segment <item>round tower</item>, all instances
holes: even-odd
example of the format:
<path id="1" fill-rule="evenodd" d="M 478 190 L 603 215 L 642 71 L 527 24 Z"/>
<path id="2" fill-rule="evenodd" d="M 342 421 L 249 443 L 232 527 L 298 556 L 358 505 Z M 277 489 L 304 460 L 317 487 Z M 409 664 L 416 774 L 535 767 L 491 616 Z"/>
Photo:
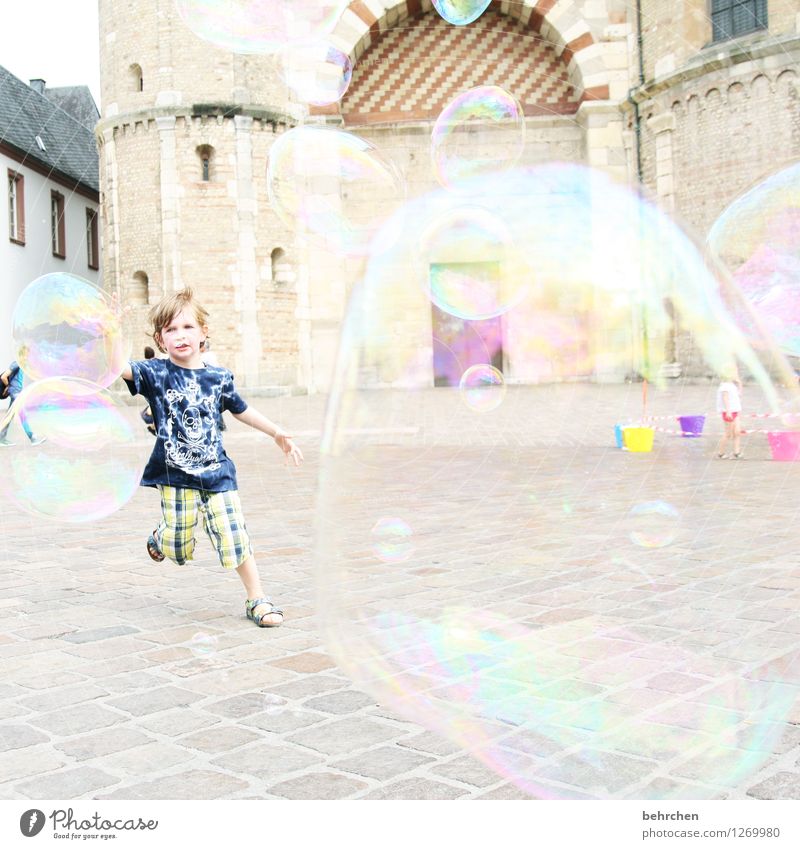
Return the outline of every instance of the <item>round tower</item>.
<path id="1" fill-rule="evenodd" d="M 146 343 L 147 310 L 165 294 L 190 284 L 211 314 L 210 337 L 221 362 L 232 369 L 244 386 L 304 385 L 294 239 L 270 209 L 266 194 L 265 174 L 268 152 L 277 134 L 293 124 L 293 110 L 272 57 L 231 54 L 200 39 L 184 25 L 172 0 L 100 0 L 101 120 L 97 127 L 103 212 L 105 284 L 133 306 L 134 357 Z"/>

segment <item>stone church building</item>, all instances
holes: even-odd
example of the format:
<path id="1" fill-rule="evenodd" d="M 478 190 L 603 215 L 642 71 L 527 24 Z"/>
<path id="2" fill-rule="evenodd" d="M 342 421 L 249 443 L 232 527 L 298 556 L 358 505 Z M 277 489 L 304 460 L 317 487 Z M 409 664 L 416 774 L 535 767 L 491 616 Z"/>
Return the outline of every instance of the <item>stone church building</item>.
<path id="1" fill-rule="evenodd" d="M 191 284 L 211 311 L 213 349 L 244 386 L 315 392 L 328 388 L 349 289 L 362 271 L 361 260 L 334 255 L 287 229 L 268 204 L 265 175 L 270 148 L 280 134 L 300 123 L 317 123 L 349 130 L 375 143 L 400 168 L 410 198 L 437 187 L 430 163 L 430 130 L 443 107 L 459 93 L 479 84 L 498 85 L 513 93 L 524 109 L 527 139 L 521 165 L 567 159 L 600 168 L 622 181 L 641 181 L 658 201 L 700 239 L 727 204 L 757 180 L 800 156 L 800 118 L 797 69 L 800 65 L 800 2 L 794 0 L 536 0 L 493 2 L 477 22 L 462 28 L 445 23 L 427 0 L 353 0 L 330 38 L 354 62 L 353 80 L 342 101 L 331 106 L 310 108 L 293 100 L 271 57 L 230 54 L 195 37 L 176 14 L 174 0 L 100 0 L 102 115 L 96 130 L 100 153 L 105 284 L 135 306 L 136 344 L 144 345 L 147 307 L 169 291 Z M 675 340 L 675 359 L 691 360 L 680 337 Z"/>

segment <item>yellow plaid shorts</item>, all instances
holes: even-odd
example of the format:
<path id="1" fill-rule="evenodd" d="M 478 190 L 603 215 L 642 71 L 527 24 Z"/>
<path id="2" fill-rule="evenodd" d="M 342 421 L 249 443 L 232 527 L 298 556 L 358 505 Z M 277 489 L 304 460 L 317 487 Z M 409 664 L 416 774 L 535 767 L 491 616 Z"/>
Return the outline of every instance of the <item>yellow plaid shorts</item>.
<path id="1" fill-rule="evenodd" d="M 192 560 L 195 546 L 195 529 L 199 517 L 202 513 L 204 528 L 214 547 L 224 568 L 232 569 L 241 565 L 253 552 L 237 491 L 211 492 L 165 485 L 159 485 L 163 518 L 156 531 L 157 545 L 164 555 L 180 565 Z"/>

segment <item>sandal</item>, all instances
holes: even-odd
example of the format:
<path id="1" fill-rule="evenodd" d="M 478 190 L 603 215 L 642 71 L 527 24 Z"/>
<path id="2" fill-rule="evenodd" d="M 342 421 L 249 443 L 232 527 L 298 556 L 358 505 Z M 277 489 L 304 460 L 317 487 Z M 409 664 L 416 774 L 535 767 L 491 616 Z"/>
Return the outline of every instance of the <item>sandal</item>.
<path id="1" fill-rule="evenodd" d="M 272 614 L 277 614 L 283 617 L 283 611 L 275 606 L 269 598 L 259 598 L 252 600 L 247 599 L 245 604 L 247 618 L 253 621 L 260 627 L 276 627 L 282 624 L 282 620 L 276 623 L 264 622 L 264 618 Z M 261 605 L 269 605 L 269 609 L 256 615 L 253 610 Z"/>
<path id="2" fill-rule="evenodd" d="M 161 562 L 165 559 L 165 555 L 159 549 L 155 539 L 155 535 L 156 531 L 154 530 L 148 538 L 147 541 L 146 546 L 148 554 L 154 562 Z"/>

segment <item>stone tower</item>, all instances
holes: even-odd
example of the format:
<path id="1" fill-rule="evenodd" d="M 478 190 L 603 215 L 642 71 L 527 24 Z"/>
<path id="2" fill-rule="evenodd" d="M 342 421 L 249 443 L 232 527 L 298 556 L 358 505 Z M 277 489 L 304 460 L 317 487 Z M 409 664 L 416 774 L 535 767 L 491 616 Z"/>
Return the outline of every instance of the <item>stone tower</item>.
<path id="1" fill-rule="evenodd" d="M 196 37 L 181 21 L 173 0 L 100 0 L 101 120 L 97 128 L 102 189 L 105 283 L 133 307 L 134 356 L 149 342 L 145 334 L 147 309 L 164 295 L 190 284 L 211 313 L 210 337 L 220 361 L 231 368 L 244 386 L 304 385 L 302 329 L 303 282 L 296 269 L 292 238 L 268 206 L 265 177 L 268 153 L 275 136 L 292 124 L 290 105 L 271 57 L 232 55 Z"/>

